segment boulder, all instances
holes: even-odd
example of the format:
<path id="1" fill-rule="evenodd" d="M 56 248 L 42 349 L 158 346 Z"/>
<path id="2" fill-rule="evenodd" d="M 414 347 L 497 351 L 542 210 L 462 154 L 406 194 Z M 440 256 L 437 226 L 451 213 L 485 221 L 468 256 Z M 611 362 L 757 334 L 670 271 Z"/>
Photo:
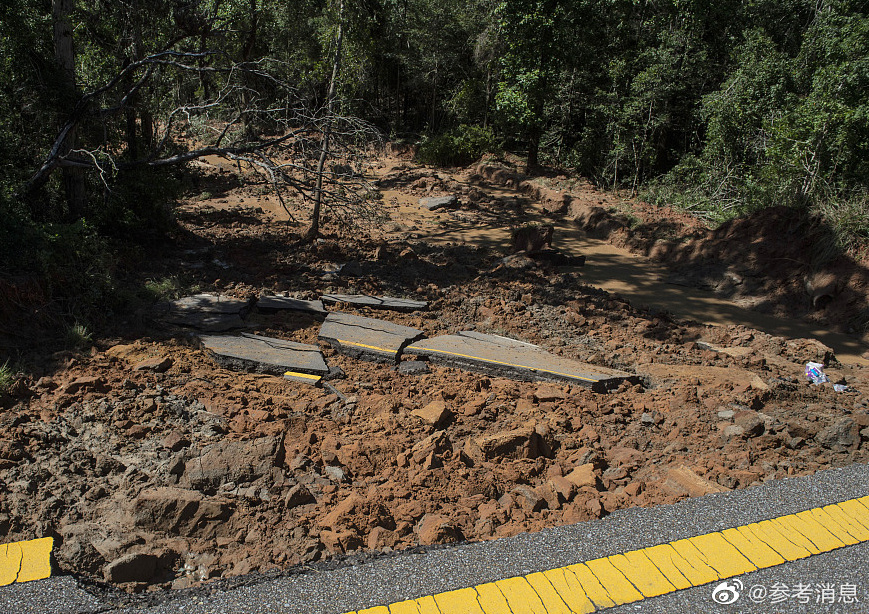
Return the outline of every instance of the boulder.
<path id="1" fill-rule="evenodd" d="M 569 473 L 563 479 L 577 488 L 591 487 L 597 489 L 600 485 L 600 481 L 595 471 L 595 467 L 593 463 L 588 463 L 575 468 Z"/>
<path id="2" fill-rule="evenodd" d="M 422 545 L 428 545 L 446 543 L 457 541 L 461 539 L 461 534 L 449 521 L 447 517 L 435 514 L 428 514 L 423 517 L 418 526 L 419 543 Z"/>
<path id="3" fill-rule="evenodd" d="M 184 477 L 192 488 L 206 492 L 215 492 L 220 485 L 227 482 L 251 482 L 269 473 L 273 467 L 282 465 L 284 460 L 284 450 L 281 437 L 265 437 L 250 441 L 223 441 L 207 447 L 199 457 L 187 460 Z"/>
<path id="4" fill-rule="evenodd" d="M 169 487 L 162 487 L 144 491 L 133 500 L 130 512 L 135 525 L 142 528 L 182 536 L 201 536 L 208 532 L 215 533 L 221 524 L 228 520 L 232 512 L 232 507 L 228 500 L 207 497 L 198 491 Z"/>
<path id="5" fill-rule="evenodd" d="M 474 459 L 485 460 L 491 460 L 499 458 L 537 458 L 540 454 L 540 438 L 532 426 L 525 426 L 518 429 L 501 431 L 493 434 L 470 439 L 466 445 L 465 452 Z"/>
<path id="6" fill-rule="evenodd" d="M 458 199 L 456 195 L 447 195 L 449 196 L 420 198 L 419 203 L 420 207 L 433 211 L 442 208 L 452 208 L 458 206 Z"/>
<path id="7" fill-rule="evenodd" d="M 727 491 L 727 489 L 702 477 L 697 474 L 687 466 L 682 465 L 678 467 L 669 469 L 667 473 L 667 479 L 671 486 L 676 484 L 677 490 L 682 489 L 688 493 L 692 497 Z"/>
<path id="8" fill-rule="evenodd" d="M 445 402 L 439 399 L 432 402 L 422 408 L 413 411 L 412 415 L 425 423 L 433 426 L 437 428 L 445 426 L 450 420 L 452 416 L 451 410 L 447 407 Z"/>
<path id="9" fill-rule="evenodd" d="M 815 437 L 816 442 L 822 446 L 838 451 L 847 451 L 860 444 L 860 437 L 859 426 L 852 417 L 846 416 L 819 432 Z"/>

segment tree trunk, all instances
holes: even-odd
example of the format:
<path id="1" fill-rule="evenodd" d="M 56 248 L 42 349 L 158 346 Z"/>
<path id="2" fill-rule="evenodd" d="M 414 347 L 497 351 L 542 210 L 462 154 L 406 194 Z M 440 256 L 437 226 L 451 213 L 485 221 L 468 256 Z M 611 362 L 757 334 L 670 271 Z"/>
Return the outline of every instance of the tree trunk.
<path id="1" fill-rule="evenodd" d="M 528 139 L 528 153 L 525 170 L 525 174 L 533 174 L 538 166 L 539 149 L 540 139 L 540 131 L 537 129 L 532 129 Z"/>
<path id="2" fill-rule="evenodd" d="M 304 236 L 305 240 L 310 241 L 318 237 L 323 192 L 322 188 L 325 163 L 328 155 L 331 134 L 333 105 L 335 96 L 342 55 L 343 31 L 343 16 L 344 2 L 341 0 L 339 6 L 338 29 L 336 37 L 336 47 L 329 90 L 327 95 L 326 108 L 326 118 L 321 143 L 321 151 L 316 170 L 316 184 L 314 198 L 314 204 L 311 219 L 311 224 Z"/>
<path id="3" fill-rule="evenodd" d="M 78 97 L 75 76 L 75 58 L 73 44 L 73 34 L 68 14 L 73 10 L 74 0 L 53 0 L 54 39 L 55 57 L 61 74 L 59 109 L 66 110 L 72 108 Z M 87 200 L 84 170 L 79 168 L 63 167 L 62 177 L 67 203 L 69 217 L 73 219 L 80 218 L 85 212 Z M 77 130 L 75 125 L 68 132 L 59 151 L 61 157 L 66 156 L 77 147 Z M 66 120 L 61 121 L 61 128 Z"/>
<path id="4" fill-rule="evenodd" d="M 250 22 L 250 26 L 243 46 L 241 58 L 242 63 L 246 63 L 250 61 L 257 42 L 259 19 L 259 14 L 256 0 L 249 0 Z M 250 123 L 250 118 L 244 111 L 251 107 L 252 99 L 251 90 L 255 88 L 254 84 L 247 77 L 246 80 L 247 87 L 242 91 L 243 113 L 243 129 L 246 138 L 251 139 L 254 137 L 254 126 Z"/>

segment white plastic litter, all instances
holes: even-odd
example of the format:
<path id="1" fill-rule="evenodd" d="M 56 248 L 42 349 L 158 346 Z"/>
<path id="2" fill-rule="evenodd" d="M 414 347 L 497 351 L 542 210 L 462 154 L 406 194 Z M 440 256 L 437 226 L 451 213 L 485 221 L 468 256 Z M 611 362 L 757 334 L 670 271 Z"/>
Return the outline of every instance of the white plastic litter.
<path id="1" fill-rule="evenodd" d="M 805 372 L 807 379 L 816 385 L 828 382 L 830 381 L 824 372 L 824 365 L 821 363 L 811 362 L 807 362 L 805 366 Z"/>

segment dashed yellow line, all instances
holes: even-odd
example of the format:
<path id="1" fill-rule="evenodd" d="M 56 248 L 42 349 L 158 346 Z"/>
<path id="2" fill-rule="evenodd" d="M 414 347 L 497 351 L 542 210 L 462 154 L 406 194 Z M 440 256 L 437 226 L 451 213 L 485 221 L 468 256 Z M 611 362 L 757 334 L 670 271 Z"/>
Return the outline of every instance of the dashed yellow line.
<path id="1" fill-rule="evenodd" d="M 53 539 L 49 537 L 0 545 L 0 587 L 17 582 L 25 582 L 47 578 L 51 576 L 50 556 L 53 546 Z"/>
<path id="2" fill-rule="evenodd" d="M 869 497 L 862 497 L 789 515 L 566 566 L 392 604 L 347 613 L 354 614 L 584 614 L 725 579 L 862 542 L 869 541 Z"/>

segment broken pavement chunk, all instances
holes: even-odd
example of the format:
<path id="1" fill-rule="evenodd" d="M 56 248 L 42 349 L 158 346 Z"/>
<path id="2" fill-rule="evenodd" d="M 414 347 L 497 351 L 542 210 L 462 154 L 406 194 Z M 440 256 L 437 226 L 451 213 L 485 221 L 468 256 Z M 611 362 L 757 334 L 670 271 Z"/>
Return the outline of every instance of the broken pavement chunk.
<path id="1" fill-rule="evenodd" d="M 328 304 L 345 303 L 356 306 L 360 306 L 404 312 L 410 312 L 419 310 L 423 310 L 427 308 L 427 302 L 407 299 L 382 296 L 331 294 L 326 294 L 321 297 L 322 302 Z"/>
<path id="2" fill-rule="evenodd" d="M 213 353 L 218 363 L 229 369 L 265 373 L 277 375 L 284 375 L 288 372 L 318 376 L 328 373 L 328 368 L 319 347 L 280 339 L 245 334 L 241 336 L 217 335 L 201 335 L 200 339 L 202 346 Z"/>
<path id="3" fill-rule="evenodd" d="M 166 322 L 191 327 L 210 332 L 221 332 L 237 328 L 243 328 L 247 326 L 245 320 L 254 302 L 220 295 L 204 294 L 198 294 L 169 302 L 168 306 L 164 303 L 162 308 L 166 314 L 163 318 Z"/>
<path id="4" fill-rule="evenodd" d="M 341 312 L 330 312 L 320 329 L 319 338 L 328 342 L 339 352 L 356 358 L 378 362 L 398 362 L 399 355 L 407 344 L 422 338 L 424 333 L 419 330 L 378 319 L 362 317 Z"/>
<path id="5" fill-rule="evenodd" d="M 526 381 L 562 381 L 591 388 L 596 391 L 607 391 L 615 388 L 625 381 L 639 383 L 638 377 L 629 373 L 588 364 L 550 354 L 538 346 L 509 338 L 470 331 L 463 331 L 456 334 L 441 336 L 416 342 L 406 348 L 405 353 L 429 357 L 430 361 L 456 367 Z"/>
<path id="6" fill-rule="evenodd" d="M 283 310 L 299 311 L 317 314 L 326 314 L 327 312 L 321 300 L 305 300 L 282 296 L 261 296 L 256 305 L 258 311 L 263 312 L 271 312 Z"/>

